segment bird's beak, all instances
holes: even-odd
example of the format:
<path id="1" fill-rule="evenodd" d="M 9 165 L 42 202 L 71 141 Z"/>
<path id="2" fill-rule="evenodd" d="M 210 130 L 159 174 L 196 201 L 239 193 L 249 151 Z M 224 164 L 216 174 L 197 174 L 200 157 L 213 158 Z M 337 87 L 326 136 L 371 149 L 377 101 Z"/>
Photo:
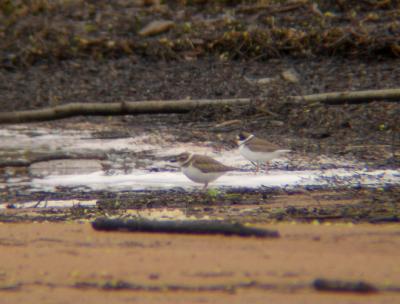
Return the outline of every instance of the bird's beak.
<path id="1" fill-rule="evenodd" d="M 236 136 L 235 139 L 236 144 L 239 145 L 240 145 L 241 141 L 239 136 Z"/>

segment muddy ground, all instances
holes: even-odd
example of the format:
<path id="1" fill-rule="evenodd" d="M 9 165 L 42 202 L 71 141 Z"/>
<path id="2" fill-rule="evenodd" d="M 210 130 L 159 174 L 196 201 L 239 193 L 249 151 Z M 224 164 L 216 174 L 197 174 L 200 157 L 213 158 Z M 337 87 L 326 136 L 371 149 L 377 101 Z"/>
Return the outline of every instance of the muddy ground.
<path id="1" fill-rule="evenodd" d="M 142 212 L 150 212 L 160 210 L 177 210 L 186 217 L 201 218 L 205 216 L 211 219 L 221 219 L 245 223 L 259 223 L 275 221 L 324 222 L 369 223 L 395 223 L 400 221 L 399 200 L 399 187 L 389 187 L 385 189 L 366 189 L 307 190 L 303 189 L 281 190 L 237 190 L 221 191 L 214 194 L 205 193 L 201 191 L 189 192 L 181 190 L 151 191 L 142 191 L 138 192 L 126 191 L 117 193 L 102 191 L 83 193 L 71 193 L 71 189 L 61 189 L 55 194 L 40 192 L 27 196 L 19 198 L 21 202 L 41 202 L 41 207 L 46 206 L 46 201 L 54 200 L 62 202 L 66 200 L 88 201 L 97 200 L 96 208 L 80 206 L 78 202 L 73 208 L 61 208 L 15 209 L 16 200 L 9 200 L 8 210 L 3 210 L 0 216 L 0 220 L 4 222 L 57 222 L 71 220 L 93 220 L 100 216 L 140 217 Z"/>
<path id="2" fill-rule="evenodd" d="M 177 115 L 149 117 L 127 117 L 110 122 L 110 127 L 119 123 L 125 133 L 120 135 L 129 136 L 130 127 L 137 133 L 141 128 L 154 129 L 164 127 L 186 131 L 179 134 L 181 140 L 212 140 L 232 145 L 234 135 L 240 130 L 247 130 L 300 151 L 331 153 L 342 155 L 357 156 L 360 160 L 369 161 L 377 165 L 388 165 L 392 162 L 398 162 L 398 152 L 400 144 L 398 125 L 399 106 L 397 102 L 378 101 L 365 104 L 350 104 L 328 105 L 299 103 L 293 105 L 288 96 L 323 92 L 387 88 L 399 86 L 400 72 L 398 59 L 370 61 L 335 58 L 303 59 L 275 59 L 263 62 L 221 61 L 217 58 L 175 62 L 133 62 L 126 58 L 99 63 L 91 60 L 67 62 L 51 65 L 40 65 L 12 72 L 2 70 L 2 111 L 8 111 L 38 108 L 72 102 L 116 102 L 120 101 L 180 99 L 252 97 L 253 105 L 236 108 L 227 107 L 221 110 L 209 109 L 187 115 Z M 280 75 L 287 70 L 298 71 L 299 83 L 294 84 L 284 80 Z M 270 78 L 271 82 L 263 86 L 247 81 L 246 77 L 257 79 Z M 233 120 L 230 124 L 218 128 L 218 124 Z M 62 127 L 63 121 L 54 123 Z M 99 119 L 100 125 L 107 122 Z M 108 134 L 115 137 L 119 134 Z"/>
<path id="3" fill-rule="evenodd" d="M 400 104 L 397 100 L 331 104 L 294 103 L 289 96 L 338 91 L 395 88 L 400 86 L 399 31 L 399 6 L 397 1 L 287 1 L 250 3 L 241 1 L 224 1 L 217 5 L 211 1 L 166 1 L 159 5 L 151 5 L 159 1 L 101 1 L 95 5 L 90 1 L 31 1 L 7 1 L 0 4 L 0 89 L 1 112 L 35 109 L 75 102 L 108 102 L 179 99 L 251 97 L 252 101 L 249 106 L 212 108 L 181 115 L 102 117 L 82 117 L 31 124 L 33 138 L 38 127 L 97 131 L 97 138 L 122 138 L 138 136 L 144 132 L 162 134 L 167 130 L 180 142 L 202 143 L 211 141 L 215 150 L 235 148 L 234 138 L 238 131 L 247 130 L 278 144 L 289 147 L 311 161 L 318 156 L 338 157 L 371 168 L 398 169 L 400 162 Z M 0 194 L 4 208 L 0 213 L 0 293 L 9 303 L 30 302 L 52 303 L 65 300 L 165 302 L 257 302 L 335 303 L 339 301 L 357 303 L 393 303 L 398 301 L 400 274 L 397 266 L 399 241 L 400 193 L 398 185 L 380 187 L 272 189 L 215 191 L 210 193 L 178 189 L 173 191 L 110 192 L 104 191 L 81 192 L 59 187 L 56 191 L 31 193 L 25 189 L 3 188 Z M 264 240 L 200 236 L 101 233 L 93 231 L 87 222 L 99 216 L 131 217 L 156 212 L 160 216 L 224 219 L 273 227 L 281 232 L 280 240 Z M 317 292 L 311 283 L 318 278 L 336 279 L 353 282 L 366 281 L 376 287 L 378 292 L 370 294 Z M 96 207 L 14 209 L 16 202 L 51 200 L 97 199 Z M 28 167 L 0 168 L 0 182 L 30 174 Z M 151 21 L 166 20 L 173 22 L 153 36 L 139 33 Z"/>
<path id="4" fill-rule="evenodd" d="M 293 104 L 286 97 L 290 95 L 307 94 L 318 92 L 395 87 L 400 77 L 399 59 L 366 60 L 336 57 L 328 58 L 323 57 L 302 59 L 286 58 L 245 62 L 239 60 L 226 62 L 214 57 L 192 61 L 155 62 L 143 60 L 133 62 L 128 58 L 104 61 L 101 65 L 98 61 L 84 60 L 65 61 L 55 64 L 41 64 L 14 71 L 2 71 L 8 81 L 3 82 L 3 110 L 30 109 L 75 101 L 85 102 L 96 101 L 146 100 L 151 99 L 250 97 L 255 101 L 252 105 L 235 108 L 228 107 L 221 110 L 210 109 L 187 114 L 171 115 L 104 117 L 80 117 L 49 122 L 31 124 L 34 133 L 35 128 L 61 128 L 92 131 L 97 138 L 114 139 L 139 136 L 144 132 L 159 134 L 166 132 L 173 135 L 176 141 L 196 143 L 212 142 L 215 150 L 235 148 L 234 138 L 239 130 L 249 130 L 278 144 L 293 148 L 295 155 L 308 157 L 309 164 L 302 162 L 302 166 L 289 164 L 285 169 L 294 170 L 318 166 L 317 157 L 324 155 L 364 164 L 365 168 L 398 168 L 399 162 L 400 141 L 398 128 L 399 102 L 378 101 L 366 103 L 329 105 L 313 104 Z M 264 189 L 248 194 L 239 189 L 228 195 L 223 191 L 217 196 L 176 191 L 170 192 L 129 192 L 119 194 L 104 192 L 78 193 L 60 188 L 55 193 L 38 193 L 32 194 L 5 188 L 3 192 L 3 202 L 11 204 L 22 201 L 54 199 L 88 198 L 92 197 L 99 200 L 100 209 L 132 208 L 161 207 L 165 206 L 182 207 L 188 203 L 196 205 L 219 204 L 223 206 L 271 203 L 276 195 L 287 195 L 288 201 L 292 202 L 290 193 L 276 189 Z M 397 186 L 384 187 L 379 190 L 368 189 L 361 186 L 359 190 L 337 189 L 337 196 L 350 197 L 355 201 L 362 200 L 363 205 L 353 209 L 339 202 L 335 208 L 313 209 L 314 199 L 310 203 L 310 211 L 288 205 L 277 213 L 262 214 L 261 219 L 315 219 L 334 218 L 347 221 L 374 221 L 375 217 L 383 217 L 390 221 L 398 221 L 399 190 Z M 281 74 L 289 69 L 297 71 L 300 81 L 294 84 L 282 79 Z M 243 74 L 252 79 L 273 78 L 267 87 L 261 87 L 245 79 Z M 28 173 L 23 167 L 11 172 L 17 177 Z M 146 154 L 134 153 L 128 159 L 147 158 Z M 315 196 L 324 196 L 316 189 L 310 188 L 302 191 L 315 192 Z M 256 215 L 252 221 L 259 220 Z"/>

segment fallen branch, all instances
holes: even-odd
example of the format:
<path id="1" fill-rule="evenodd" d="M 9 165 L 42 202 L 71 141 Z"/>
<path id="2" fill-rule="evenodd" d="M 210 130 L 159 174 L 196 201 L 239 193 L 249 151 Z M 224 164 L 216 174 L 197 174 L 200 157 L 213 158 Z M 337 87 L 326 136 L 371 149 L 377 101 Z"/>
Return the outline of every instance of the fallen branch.
<path id="1" fill-rule="evenodd" d="M 355 102 L 368 102 L 376 100 L 381 100 L 396 99 L 400 102 L 400 88 L 394 89 L 372 90 L 359 91 L 355 91 L 335 92 L 318 94 L 301 96 L 291 96 L 291 98 L 298 102 L 305 101 L 305 102 L 316 103 L 318 102 L 332 104 L 338 103 Z"/>
<path id="2" fill-rule="evenodd" d="M 144 101 L 132 102 L 110 103 L 72 103 L 55 107 L 36 110 L 32 110 L 0 113 L 0 124 L 11 123 L 17 123 L 52 120 L 83 115 L 125 115 L 154 114 L 177 113 L 186 113 L 202 107 L 247 104 L 250 102 L 250 98 L 239 98 L 235 99 L 226 99 L 212 100 L 208 99 L 200 100 L 186 100 L 164 101 Z"/>
<path id="3" fill-rule="evenodd" d="M 267 237 L 279 237 L 279 233 L 275 230 L 271 230 L 248 227 L 238 223 L 232 223 L 223 221 L 211 220 L 191 220 L 179 221 L 167 220 L 161 221 L 141 219 L 135 220 L 136 219 L 125 220 L 117 219 L 99 218 L 92 222 L 92 226 L 95 230 L 114 231 L 150 232 L 161 233 L 176 233 L 199 234 L 216 234 L 244 236 Z"/>

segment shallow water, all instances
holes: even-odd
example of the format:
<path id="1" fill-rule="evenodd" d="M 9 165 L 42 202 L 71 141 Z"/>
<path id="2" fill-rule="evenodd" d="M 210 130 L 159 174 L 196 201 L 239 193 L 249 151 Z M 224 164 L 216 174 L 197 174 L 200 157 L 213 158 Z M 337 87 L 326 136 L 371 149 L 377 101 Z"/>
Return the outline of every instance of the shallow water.
<path id="1" fill-rule="evenodd" d="M 252 165 L 240 155 L 237 149 L 230 150 L 218 149 L 211 142 L 191 143 L 177 142 L 172 134 L 158 133 L 143 133 L 139 136 L 122 138 L 96 138 L 96 132 L 76 130 L 67 130 L 40 128 L 33 130 L 28 126 L 20 125 L 0 129 L 0 156 L 7 159 L 32 157 L 35 153 L 72 152 L 86 153 L 92 151 L 101 151 L 107 156 L 107 160 L 57 160 L 35 163 L 30 166 L 27 175 L 17 175 L 8 169 L 0 182 L 0 190 L 10 189 L 26 193 L 39 191 L 56 192 L 58 187 L 65 187 L 75 191 L 112 191 L 165 190 L 179 188 L 189 190 L 199 189 L 203 186 L 193 183 L 182 174 L 176 166 L 168 161 L 168 157 L 186 151 L 209 155 L 228 165 L 237 167 L 239 171 L 228 173 L 212 183 L 209 187 L 222 188 L 299 187 L 317 186 L 331 188 L 347 186 L 352 187 L 358 186 L 379 187 L 400 183 L 400 170 L 366 170 L 364 164 L 350 160 L 330 158 L 323 155 L 313 156 L 301 155 L 294 153 L 285 158 L 272 161 L 269 170 L 254 174 Z"/>
<path id="2" fill-rule="evenodd" d="M 329 187 L 342 186 L 356 186 L 360 185 L 369 186 L 382 186 L 392 184 L 400 183 L 400 175 L 398 171 L 390 170 L 362 171 L 355 171 L 351 172 L 343 169 L 335 169 L 322 171 L 318 170 L 308 171 L 271 171 L 266 174 L 261 174 L 255 175 L 251 172 L 234 172 L 226 174 L 210 185 L 210 187 L 223 188 L 237 188 L 284 187 L 307 186 L 325 186 Z M 188 179 L 180 172 L 156 172 L 136 171 L 130 174 L 108 175 L 100 171 L 89 174 L 77 175 L 52 175 L 44 178 L 32 180 L 31 185 L 33 191 L 55 191 L 56 186 L 69 187 L 81 191 L 104 190 L 112 191 L 133 190 L 153 190 L 179 188 L 190 189 L 201 188 L 203 185 L 195 184 Z"/>

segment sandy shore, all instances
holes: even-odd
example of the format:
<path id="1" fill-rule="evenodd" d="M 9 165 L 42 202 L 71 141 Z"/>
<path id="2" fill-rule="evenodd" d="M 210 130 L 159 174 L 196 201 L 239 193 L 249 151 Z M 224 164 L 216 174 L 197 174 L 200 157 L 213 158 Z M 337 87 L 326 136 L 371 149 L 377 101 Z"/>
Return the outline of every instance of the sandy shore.
<path id="1" fill-rule="evenodd" d="M 88 223 L 74 223 L 51 223 L 0 224 L 0 297 L 8 303 L 77 303 L 89 301 L 99 303 L 135 301 L 143 303 L 214 303 L 218 302 L 251 303 L 264 303 L 269 300 L 275 303 L 335 303 L 339 301 L 355 303 L 393 303 L 400 300 L 400 292 L 387 291 L 392 287 L 399 287 L 400 277 L 398 254 L 400 247 L 400 229 L 399 225 L 305 224 L 273 224 L 266 227 L 278 230 L 282 237 L 278 239 L 260 239 L 235 237 L 95 232 Z M 361 280 L 372 284 L 385 291 L 366 295 L 351 293 L 331 293 L 314 291 L 311 284 L 315 278 L 337 279 L 353 281 Z"/>

